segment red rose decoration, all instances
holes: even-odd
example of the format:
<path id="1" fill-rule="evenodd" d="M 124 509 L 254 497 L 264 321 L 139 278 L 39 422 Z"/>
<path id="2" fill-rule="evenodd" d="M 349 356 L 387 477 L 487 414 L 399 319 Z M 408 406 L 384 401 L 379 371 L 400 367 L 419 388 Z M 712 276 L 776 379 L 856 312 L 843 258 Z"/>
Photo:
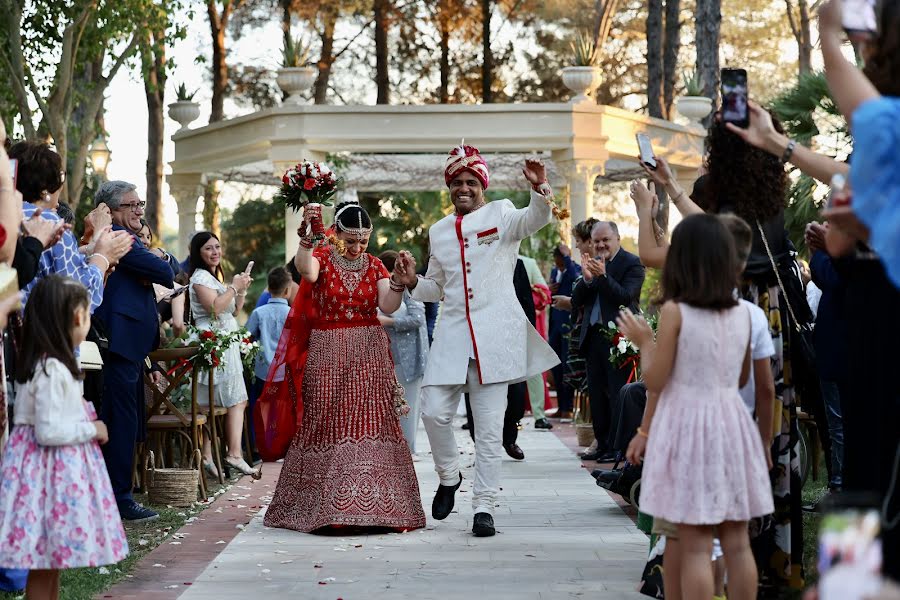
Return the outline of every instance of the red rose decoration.
<path id="1" fill-rule="evenodd" d="M 214 339 L 216 335 L 212 332 L 207 330 L 208 331 L 205 331 L 200 334 L 200 338 L 203 340 L 207 340 Z"/>
<path id="2" fill-rule="evenodd" d="M 623 334 L 619 333 L 616 333 L 612 341 L 612 345 L 617 345 L 619 341 L 623 338 Z"/>
<path id="3" fill-rule="evenodd" d="M 316 185 L 316 180 L 312 178 L 307 178 L 304 183 L 304 189 L 307 190 L 312 190 Z"/>

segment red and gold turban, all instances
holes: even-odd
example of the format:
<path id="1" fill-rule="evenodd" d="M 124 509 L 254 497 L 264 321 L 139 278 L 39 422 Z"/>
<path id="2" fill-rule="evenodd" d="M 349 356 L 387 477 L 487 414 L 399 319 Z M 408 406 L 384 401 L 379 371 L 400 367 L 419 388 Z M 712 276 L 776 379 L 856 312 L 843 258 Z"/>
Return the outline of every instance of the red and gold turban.
<path id="1" fill-rule="evenodd" d="M 445 166 L 445 182 L 448 186 L 453 179 L 461 173 L 468 171 L 473 175 L 481 182 L 483 189 L 487 189 L 489 184 L 489 171 L 486 163 L 476 147 L 465 145 L 461 145 L 451 150 L 447 158 Z"/>

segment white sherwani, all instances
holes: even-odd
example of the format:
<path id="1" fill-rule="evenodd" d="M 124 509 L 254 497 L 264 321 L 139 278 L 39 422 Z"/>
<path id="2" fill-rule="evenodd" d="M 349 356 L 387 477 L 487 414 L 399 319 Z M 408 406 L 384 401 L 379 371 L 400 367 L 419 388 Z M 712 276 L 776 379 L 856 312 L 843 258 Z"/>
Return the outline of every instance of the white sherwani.
<path id="1" fill-rule="evenodd" d="M 508 199 L 493 201 L 465 216 L 449 215 L 430 228 L 431 255 L 426 276 L 420 278 L 411 295 L 414 299 L 425 302 L 444 302 L 426 367 L 421 395 L 422 420 L 429 438 L 436 469 L 442 485 L 454 486 L 460 479 L 459 452 L 451 425 L 462 392 L 469 393 L 475 427 L 476 459 L 472 501 L 474 512 L 493 513 L 499 486 L 502 445 L 502 430 L 508 385 L 550 369 L 559 362 L 556 354 L 529 323 L 515 294 L 513 278 L 520 242 L 551 222 L 551 209 L 540 194 L 532 192 L 529 207 L 517 210 Z"/>
<path id="2" fill-rule="evenodd" d="M 513 284 L 513 275 L 521 240 L 533 234 L 551 221 L 551 211 L 541 195 L 533 191 L 528 208 L 518 209 L 508 200 L 496 200 L 462 217 L 451 213 L 430 228 L 431 255 L 426 276 L 420 278 L 412 293 L 414 299 L 425 302 L 443 302 L 423 381 L 423 386 L 462 384 L 466 382 L 469 359 L 475 358 L 482 384 L 519 382 L 548 370 L 559 363 L 557 355 L 528 321 L 518 301 Z"/>

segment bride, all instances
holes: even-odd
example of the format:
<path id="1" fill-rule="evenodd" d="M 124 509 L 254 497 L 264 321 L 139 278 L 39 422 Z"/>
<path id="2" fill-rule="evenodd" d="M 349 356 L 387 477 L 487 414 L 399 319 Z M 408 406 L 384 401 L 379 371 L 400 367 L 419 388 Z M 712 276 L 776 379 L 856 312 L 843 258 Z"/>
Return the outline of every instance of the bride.
<path id="1" fill-rule="evenodd" d="M 373 229 L 370 217 L 356 202 L 347 202 L 336 207 L 334 243 L 315 249 L 311 231 L 321 230 L 321 207 L 306 206 L 295 263 L 308 290 L 309 304 L 305 309 L 300 293 L 289 318 L 260 403 L 289 402 L 297 406 L 297 429 L 286 455 L 275 493 L 264 519 L 265 526 L 310 532 L 330 527 L 384 527 L 400 531 L 424 527 L 425 519 L 410 453 L 398 418 L 408 410 L 394 372 L 387 334 L 377 319 L 377 309 L 389 315 L 400 307 L 403 290 L 377 258 L 365 252 Z"/>

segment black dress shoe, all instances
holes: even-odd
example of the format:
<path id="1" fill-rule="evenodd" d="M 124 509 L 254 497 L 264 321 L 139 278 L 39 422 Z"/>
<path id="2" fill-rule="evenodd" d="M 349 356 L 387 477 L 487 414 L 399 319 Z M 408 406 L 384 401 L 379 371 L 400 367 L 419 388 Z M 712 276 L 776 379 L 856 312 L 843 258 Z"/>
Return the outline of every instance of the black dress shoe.
<path id="1" fill-rule="evenodd" d="M 594 477 L 598 482 L 602 480 L 615 479 L 621 474 L 621 470 L 615 469 L 612 470 L 608 469 L 596 469 L 591 472 L 592 477 Z"/>
<path id="2" fill-rule="evenodd" d="M 512 458 L 516 460 L 524 460 L 525 455 L 522 449 L 516 444 L 512 443 L 513 444 L 504 444 L 504 448 L 507 454 Z"/>
<path id="3" fill-rule="evenodd" d="M 492 516 L 487 513 L 481 512 L 474 515 L 472 532 L 477 537 L 487 537 L 494 536 L 496 533 Z"/>
<path id="4" fill-rule="evenodd" d="M 596 460 L 602 456 L 607 452 L 605 451 L 601 451 L 597 450 L 592 452 L 586 452 L 579 455 L 579 459 L 588 461 L 592 460 Z"/>
<path id="5" fill-rule="evenodd" d="M 545 418 L 537 419 L 534 424 L 535 429 L 542 429 L 551 430 L 554 426 Z"/>
<path id="6" fill-rule="evenodd" d="M 603 453 L 598 455 L 598 456 L 595 460 L 599 463 L 611 463 L 617 461 L 617 453 L 613 451 L 608 451 Z"/>
<path id="7" fill-rule="evenodd" d="M 455 492 L 460 486 L 463 478 L 460 474 L 458 483 L 454 486 L 439 485 L 432 503 L 432 516 L 438 520 L 443 520 L 451 513 L 455 502 Z"/>

